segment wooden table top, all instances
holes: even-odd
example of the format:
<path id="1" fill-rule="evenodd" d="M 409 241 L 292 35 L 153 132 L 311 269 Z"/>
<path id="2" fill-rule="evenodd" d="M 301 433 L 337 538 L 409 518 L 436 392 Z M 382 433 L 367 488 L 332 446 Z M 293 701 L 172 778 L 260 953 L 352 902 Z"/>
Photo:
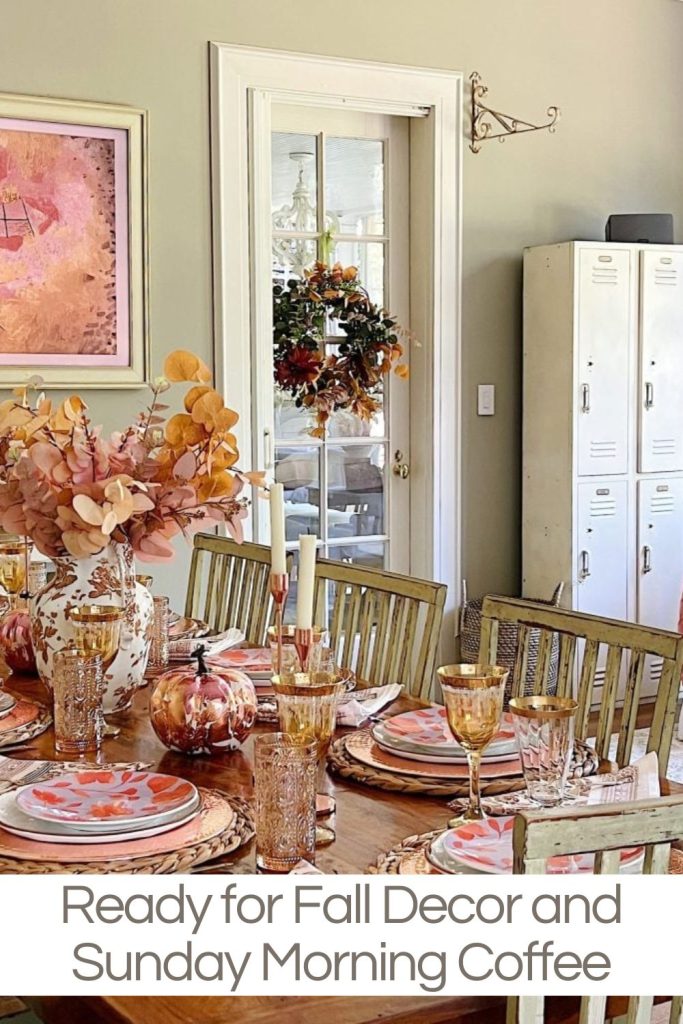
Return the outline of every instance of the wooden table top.
<path id="1" fill-rule="evenodd" d="M 111 997 L 59 998 L 32 1000 L 47 1024 L 187 1024 L 327 1024 L 330 1020 L 344 1024 L 416 1024 L 453 1024 L 478 1018 L 490 1024 L 504 1020 L 504 1001 L 499 997 L 347 997 Z M 316 854 L 316 864 L 325 873 L 363 873 L 379 856 L 405 837 L 444 826 L 450 815 L 444 799 L 389 793 L 330 777 L 327 789 L 337 799 L 336 842 Z M 119 737 L 105 739 L 99 761 L 145 761 L 164 772 L 183 776 L 199 784 L 249 799 L 252 795 L 251 737 L 242 750 L 215 757 L 188 757 L 166 750 L 152 731 L 148 715 L 149 687 L 137 692 L 131 710 L 112 719 L 122 728 Z M 10 756 L 70 760 L 55 753 L 51 729 Z M 49 703 L 48 693 L 38 680 L 11 676 L 5 685 L 11 691 Z M 254 842 L 226 859 L 234 872 L 254 873 Z M 389 708 L 391 714 L 416 706 L 416 702 L 403 697 Z M 274 726 L 257 726 L 253 734 L 274 730 Z M 671 783 L 671 791 L 683 788 Z"/>

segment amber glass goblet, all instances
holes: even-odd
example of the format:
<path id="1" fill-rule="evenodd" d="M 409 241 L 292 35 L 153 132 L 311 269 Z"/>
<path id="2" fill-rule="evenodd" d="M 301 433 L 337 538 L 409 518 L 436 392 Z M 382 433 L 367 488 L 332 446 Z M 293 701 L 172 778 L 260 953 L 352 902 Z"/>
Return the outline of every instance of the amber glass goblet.
<path id="1" fill-rule="evenodd" d="M 104 674 L 110 666 L 119 651 L 120 635 L 124 612 L 121 607 L 106 605 L 80 605 L 69 608 L 65 616 L 72 626 L 74 637 L 74 646 L 89 654 L 100 654 Z M 102 733 L 109 737 L 118 735 L 121 730 L 107 722 Z"/>
<path id="2" fill-rule="evenodd" d="M 449 727 L 455 739 L 465 750 L 469 767 L 470 785 L 469 805 L 461 816 L 463 820 L 480 820 L 486 817 L 481 805 L 480 790 L 480 773 L 481 755 L 499 730 L 508 670 L 503 667 L 471 664 L 441 666 L 437 671 L 443 694 Z"/>
<path id="3" fill-rule="evenodd" d="M 0 542 L 0 583 L 4 588 L 8 596 L 8 605 L 6 610 L 13 611 L 19 607 L 19 599 L 21 594 L 27 590 L 27 568 L 30 562 L 30 556 L 32 545 L 30 541 L 12 540 Z"/>

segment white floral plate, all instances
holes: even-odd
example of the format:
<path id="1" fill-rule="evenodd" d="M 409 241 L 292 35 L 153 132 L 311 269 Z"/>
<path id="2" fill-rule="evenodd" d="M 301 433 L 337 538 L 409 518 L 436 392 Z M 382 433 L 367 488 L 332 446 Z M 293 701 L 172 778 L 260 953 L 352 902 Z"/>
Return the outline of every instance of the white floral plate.
<path id="1" fill-rule="evenodd" d="M 468 765 L 466 753 L 462 752 L 452 755 L 434 754 L 417 751 L 407 747 L 399 747 L 383 739 L 381 732 L 376 725 L 372 731 L 373 737 L 381 749 L 388 753 L 408 760 L 426 763 L 430 763 L 462 765 Z M 482 757 L 482 763 L 492 764 L 505 762 L 510 760 L 510 753 L 488 754 L 486 750 Z"/>
<path id="2" fill-rule="evenodd" d="M 93 844 L 110 843 L 147 838 L 178 828 L 193 820 L 201 811 L 200 801 L 190 810 L 158 822 L 135 828 L 117 829 L 114 822 L 110 827 L 110 831 L 95 834 L 79 832 L 73 827 L 61 822 L 52 822 L 42 821 L 24 813 L 16 804 L 16 793 L 10 792 L 0 796 L 0 828 L 11 834 L 34 841 L 64 844 Z"/>
<path id="3" fill-rule="evenodd" d="M 514 816 L 504 816 L 464 823 L 439 835 L 427 849 L 427 857 L 431 864 L 440 870 L 449 873 L 457 873 L 463 869 L 488 874 L 511 874 L 513 865 L 513 850 L 512 841 Z M 552 857 L 547 864 L 547 874 L 593 873 L 594 854 L 579 854 L 571 856 Z M 644 859 L 644 850 L 639 847 L 632 847 L 621 852 L 620 872 L 635 873 Z"/>
<path id="4" fill-rule="evenodd" d="M 108 823 L 114 821 L 134 827 L 143 818 L 150 827 L 159 823 L 162 817 L 166 820 L 168 812 L 196 806 L 197 789 L 190 781 L 176 777 L 155 772 L 126 769 L 107 771 L 103 770 L 68 773 L 47 781 L 23 787 L 16 795 L 17 806 L 26 814 L 44 821 L 57 821 L 78 824 L 83 831 L 108 832 Z"/>
<path id="5" fill-rule="evenodd" d="M 465 750 L 454 740 L 448 724 L 445 707 L 439 706 L 430 706 L 384 719 L 377 726 L 376 740 L 397 751 L 427 754 L 439 757 L 458 757 L 463 761 Z M 487 747 L 484 754 L 485 759 L 504 754 L 508 757 L 516 755 L 517 749 L 512 716 L 506 712 L 502 717 L 500 730 Z"/>

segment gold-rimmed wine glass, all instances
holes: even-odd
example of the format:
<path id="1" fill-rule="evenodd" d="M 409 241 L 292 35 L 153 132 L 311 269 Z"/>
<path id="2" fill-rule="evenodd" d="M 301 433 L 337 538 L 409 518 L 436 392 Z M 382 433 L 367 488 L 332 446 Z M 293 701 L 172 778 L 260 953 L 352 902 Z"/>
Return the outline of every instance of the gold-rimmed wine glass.
<path id="1" fill-rule="evenodd" d="M 304 743 L 317 742 L 318 780 L 319 790 L 325 773 L 327 751 L 336 728 L 337 711 L 340 698 L 346 691 L 345 684 L 338 673 L 322 672 L 311 673 L 288 673 L 274 676 L 272 681 L 278 704 L 278 711 L 281 731 L 293 737 L 296 742 Z M 330 844 L 336 837 L 335 831 L 328 825 L 316 824 L 316 847 Z M 334 803 L 324 794 L 319 794 L 330 803 L 329 814 L 334 810 Z"/>
<path id="2" fill-rule="evenodd" d="M 74 646 L 82 650 L 87 654 L 99 654 L 102 662 L 103 674 L 109 669 L 119 650 L 121 627 L 124 615 L 123 608 L 110 605 L 77 605 L 69 608 L 66 613 L 66 618 L 72 625 L 74 637 Z M 121 729 L 105 722 L 103 734 L 110 737 L 118 735 Z"/>
<path id="3" fill-rule="evenodd" d="M 8 603 L 7 610 L 12 611 L 19 607 L 19 597 L 26 591 L 28 584 L 28 569 L 32 547 L 32 542 L 24 540 L 11 540 L 0 542 L 0 581 L 8 596 Z"/>
<path id="4" fill-rule="evenodd" d="M 455 739 L 465 750 L 469 767 L 470 789 L 469 805 L 461 816 L 461 820 L 480 820 L 486 817 L 481 805 L 480 788 L 480 767 L 482 753 L 499 730 L 502 713 L 506 682 L 509 673 L 507 669 L 497 666 L 470 664 L 460 664 L 439 667 L 437 673 L 442 689 L 449 727 Z"/>

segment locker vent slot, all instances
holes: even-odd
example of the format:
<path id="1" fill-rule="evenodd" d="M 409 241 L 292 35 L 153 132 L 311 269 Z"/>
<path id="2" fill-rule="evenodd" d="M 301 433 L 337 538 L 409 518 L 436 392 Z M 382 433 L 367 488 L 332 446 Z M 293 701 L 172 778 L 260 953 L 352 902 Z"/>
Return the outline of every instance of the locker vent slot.
<path id="1" fill-rule="evenodd" d="M 617 454 L 617 442 L 612 440 L 604 441 L 596 441 L 592 440 L 590 444 L 590 450 L 591 458 L 615 458 Z"/>
<path id="2" fill-rule="evenodd" d="M 678 282 L 677 281 L 678 273 L 676 269 L 655 267 L 654 278 L 655 285 L 672 286 L 676 286 Z"/>
<path id="3" fill-rule="evenodd" d="M 592 267 L 591 273 L 592 283 L 600 285 L 618 285 L 619 271 L 617 267 L 610 267 L 602 264 Z"/>
<path id="4" fill-rule="evenodd" d="M 675 511 L 675 501 L 674 496 L 670 494 L 664 495 L 655 495 L 651 496 L 650 505 L 650 510 L 651 514 L 668 514 Z"/>
<path id="5" fill-rule="evenodd" d="M 590 503 L 590 514 L 591 518 L 600 517 L 613 517 L 616 513 L 617 508 L 615 499 L 611 497 L 602 497 L 593 497 Z"/>
<path id="6" fill-rule="evenodd" d="M 652 452 L 653 456 L 660 456 L 675 455 L 677 447 L 675 438 L 664 438 L 662 439 L 652 439 Z"/>

